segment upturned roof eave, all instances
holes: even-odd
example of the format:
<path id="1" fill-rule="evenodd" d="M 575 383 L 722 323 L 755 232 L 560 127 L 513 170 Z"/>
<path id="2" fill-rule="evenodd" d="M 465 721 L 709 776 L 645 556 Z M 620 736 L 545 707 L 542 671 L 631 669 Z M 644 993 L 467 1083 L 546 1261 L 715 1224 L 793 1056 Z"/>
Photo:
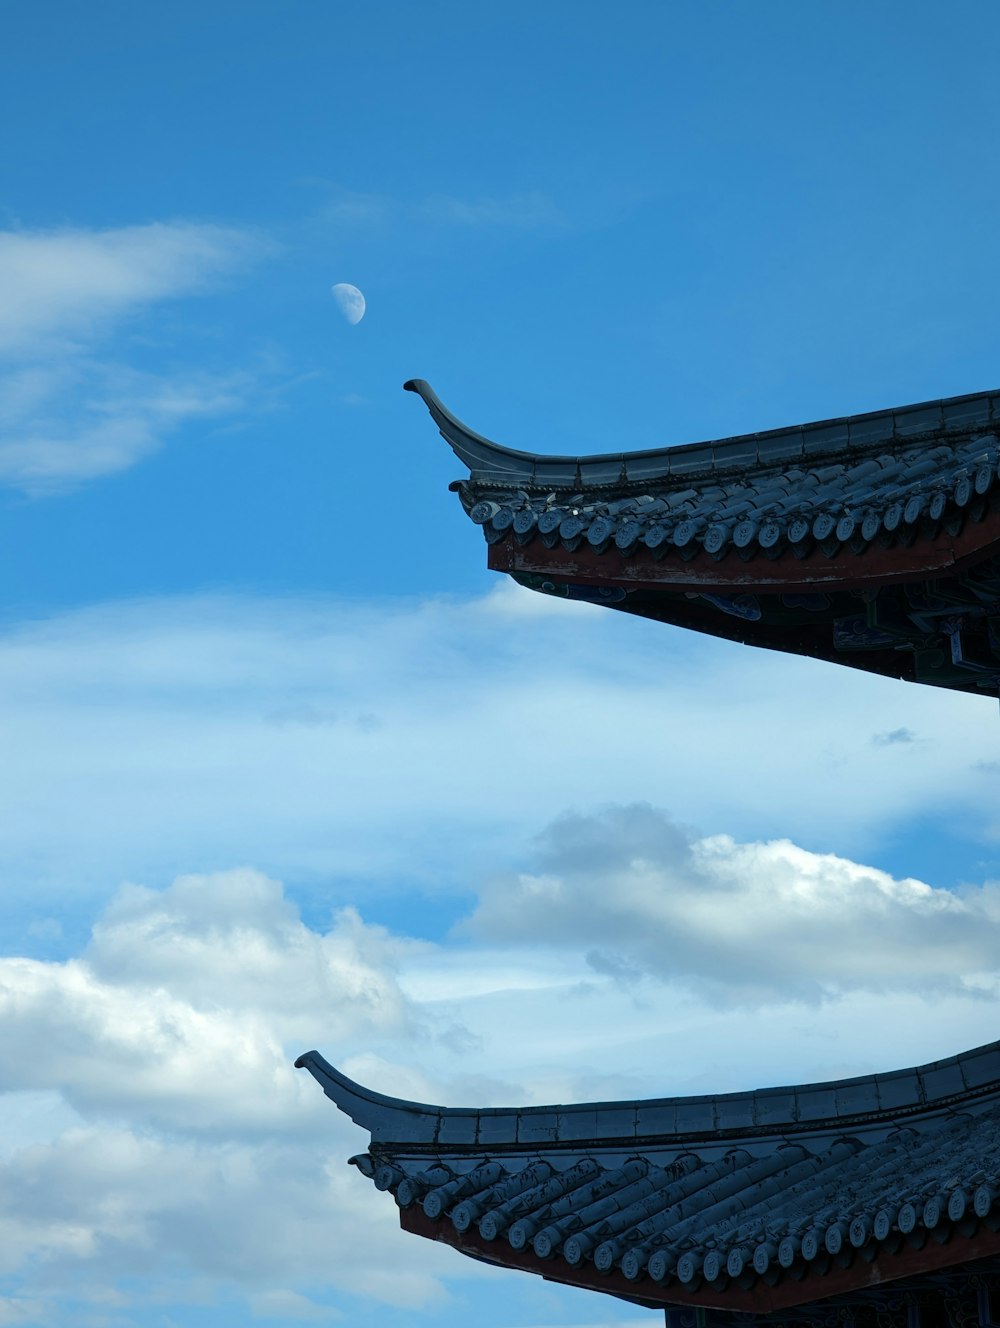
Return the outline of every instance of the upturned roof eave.
<path id="1" fill-rule="evenodd" d="M 530 488 L 591 486 L 606 488 L 644 483 L 643 471 L 661 469 L 664 475 L 688 476 L 703 472 L 738 472 L 806 458 L 815 466 L 822 457 L 916 442 L 1000 425 L 1000 389 L 921 402 L 892 408 L 710 440 L 649 449 L 573 455 L 529 452 L 510 448 L 472 430 L 456 417 L 423 379 L 409 379 L 403 389 L 420 395 L 445 440 L 470 472 L 471 480 L 491 485 L 508 481 Z"/>
<path id="2" fill-rule="evenodd" d="M 776 1134 L 819 1135 L 833 1130 L 890 1128 L 912 1118 L 935 1115 L 1000 1092 L 1000 1042 L 991 1043 L 954 1057 L 890 1073 L 720 1095 L 520 1107 L 462 1108 L 418 1103 L 378 1093 L 349 1079 L 313 1050 L 297 1058 L 295 1067 L 307 1069 L 341 1110 L 371 1134 L 373 1142 L 466 1149 L 538 1148 L 577 1149 L 585 1145 L 630 1146 L 649 1141 L 714 1142 L 771 1137 Z"/>
<path id="3" fill-rule="evenodd" d="M 328 1066 L 316 1052 L 300 1058 L 342 1108 L 372 1132 L 372 1150 L 350 1160 L 380 1190 L 392 1193 L 403 1229 L 445 1243 L 474 1258 L 647 1304 L 695 1305 L 768 1314 L 909 1277 L 917 1278 L 1000 1254 L 1000 1196 L 997 1189 L 996 1146 L 1000 1083 L 983 1078 L 997 1069 L 998 1043 L 901 1074 L 919 1076 L 924 1102 L 915 1113 L 883 1111 L 881 1121 L 840 1114 L 803 1132 L 792 1128 L 746 1131 L 743 1142 L 703 1133 L 697 1138 L 594 1140 L 583 1131 L 572 1148 L 546 1137 L 548 1114 L 574 1109 L 527 1108 L 517 1117 L 536 1132 L 511 1148 L 502 1109 L 476 1113 L 401 1101 L 364 1089 Z M 404 1132 L 434 1119 L 434 1140 Z M 483 1128 L 473 1142 L 460 1137 L 473 1116 Z M 863 1077 L 812 1087 L 830 1089 L 870 1083 Z M 661 1102 L 632 1104 L 636 1126 L 642 1106 L 656 1108 Z M 581 1104 L 577 1109 L 599 1115 L 602 1104 Z M 965 1085 L 949 1101 L 948 1085 Z M 706 1099 L 674 1100 L 696 1105 Z"/>

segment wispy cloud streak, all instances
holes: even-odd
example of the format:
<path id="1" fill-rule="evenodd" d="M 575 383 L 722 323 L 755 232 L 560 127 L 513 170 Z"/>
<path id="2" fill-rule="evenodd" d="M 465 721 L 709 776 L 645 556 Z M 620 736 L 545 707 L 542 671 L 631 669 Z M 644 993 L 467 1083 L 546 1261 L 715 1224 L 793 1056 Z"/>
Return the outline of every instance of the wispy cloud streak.
<path id="1" fill-rule="evenodd" d="M 191 420 L 224 417 L 242 409 L 249 387 L 246 374 L 210 375 L 194 367 L 160 375 L 135 368 L 113 334 L 158 302 L 200 294 L 262 254 L 267 247 L 260 238 L 231 228 L 164 223 L 105 231 L 0 232 L 0 388 L 0 481 L 38 495 L 125 469 L 153 452 L 168 434 Z"/>
<path id="2" fill-rule="evenodd" d="M 6 756 L 0 775 L 0 844 L 12 885 L 45 900 L 51 883 L 138 876 L 159 881 L 182 870 L 247 861 L 312 882 L 348 875 L 377 881 L 416 870 L 428 888 L 469 889 L 468 861 L 484 872 L 517 866 L 522 840 L 569 807 L 584 813 L 608 802 L 650 802 L 703 832 L 832 843 L 856 853 L 904 818 L 953 805 L 968 818 L 993 816 L 993 786 L 974 765 L 994 759 L 993 738 L 977 699 L 905 686 L 790 657 L 771 657 L 583 606 L 571 607 L 508 585 L 479 600 L 402 601 L 276 600 L 212 597 L 117 604 L 10 628 L 0 636 L 0 724 Z M 864 736 L 887 726 L 920 730 L 922 741 L 874 750 Z"/>

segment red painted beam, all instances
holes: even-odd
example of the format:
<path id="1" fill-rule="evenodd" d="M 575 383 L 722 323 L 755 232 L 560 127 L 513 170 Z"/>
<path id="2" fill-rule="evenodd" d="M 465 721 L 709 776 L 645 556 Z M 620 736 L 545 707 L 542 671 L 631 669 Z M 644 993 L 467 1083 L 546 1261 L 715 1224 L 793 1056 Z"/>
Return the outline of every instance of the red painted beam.
<path id="1" fill-rule="evenodd" d="M 971 1236 L 952 1235 L 944 1244 L 934 1240 L 934 1233 L 921 1233 L 927 1240 L 919 1249 L 906 1243 L 894 1254 L 883 1248 L 868 1262 L 857 1251 L 848 1267 L 831 1266 L 825 1274 L 810 1271 L 798 1282 L 787 1274 L 773 1287 L 759 1281 L 750 1289 L 713 1290 L 709 1285 L 688 1293 L 678 1282 L 662 1288 L 650 1279 L 630 1283 L 618 1270 L 604 1275 L 588 1261 L 575 1269 L 558 1258 L 543 1261 L 529 1247 L 515 1252 L 505 1240 L 485 1241 L 474 1227 L 460 1234 L 448 1222 L 428 1219 L 418 1204 L 398 1212 L 403 1230 L 450 1245 L 462 1252 L 505 1267 L 537 1274 L 552 1281 L 611 1294 L 650 1305 L 696 1306 L 762 1314 L 777 1311 L 967 1263 L 1000 1254 L 1000 1233 L 980 1224 Z"/>
<path id="2" fill-rule="evenodd" d="M 718 563 L 701 553 L 685 563 L 674 550 L 658 561 L 647 549 L 627 556 L 615 547 L 598 554 L 586 543 L 571 553 L 561 546 L 549 550 L 537 539 L 521 547 L 511 532 L 488 549 L 488 566 L 497 571 L 550 575 L 559 580 L 634 588 L 686 590 L 779 592 L 821 587 L 828 590 L 854 589 L 877 583 L 897 583 L 953 575 L 1000 552 L 1000 510 L 991 512 L 980 522 L 968 522 L 959 535 L 884 549 L 873 546 L 860 555 L 845 549 L 830 559 L 817 550 L 801 561 L 789 553 L 771 562 L 762 554 L 745 563 L 734 554 Z"/>

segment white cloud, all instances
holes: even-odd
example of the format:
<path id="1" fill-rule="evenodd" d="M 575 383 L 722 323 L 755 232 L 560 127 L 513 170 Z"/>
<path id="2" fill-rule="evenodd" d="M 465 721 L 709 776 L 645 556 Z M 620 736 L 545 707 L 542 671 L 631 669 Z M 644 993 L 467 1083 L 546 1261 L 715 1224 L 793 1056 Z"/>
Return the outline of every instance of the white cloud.
<path id="1" fill-rule="evenodd" d="M 725 835 L 699 840 L 648 805 L 609 809 L 600 816 L 565 816 L 548 829 L 538 845 L 536 871 L 495 878 L 467 927 L 478 939 L 591 948 L 588 958 L 594 970 L 627 983 L 646 973 L 689 985 L 715 999 L 743 1004 L 798 999 L 814 1000 L 856 989 L 942 989 L 971 983 L 975 995 L 985 989 L 979 975 L 993 973 L 1000 953 L 1000 885 L 990 884 L 957 895 L 913 879 L 897 880 L 886 873 L 834 855 L 807 852 L 787 840 L 740 844 Z"/>
<path id="2" fill-rule="evenodd" d="M 291 1067 L 285 1046 L 308 1041 L 319 1025 L 340 1043 L 413 1035 L 412 1013 L 391 972 L 407 947 L 345 909 L 325 936 L 307 929 L 277 884 L 246 869 L 204 877 L 183 877 L 159 894 L 133 885 L 123 887 L 93 930 L 91 943 L 81 957 L 57 964 L 19 958 L 0 959 L 0 1082 L 39 1092 L 58 1090 L 73 1111 L 114 1116 L 137 1112 L 161 1125 L 192 1130 L 271 1129 L 281 1120 L 309 1121 L 315 1102 Z M 48 1050 L 43 1060 L 31 1054 L 40 1041 Z"/>
<path id="3" fill-rule="evenodd" d="M 289 1140 L 253 1145 L 235 1141 L 206 1146 L 183 1139 L 103 1126 L 67 1132 L 49 1145 L 21 1152 L 0 1169 L 0 1270 L 8 1279 L 17 1274 L 28 1295 L 47 1285 L 62 1289 L 75 1278 L 107 1285 L 141 1275 L 154 1286 L 181 1276 L 239 1288 L 252 1297 L 284 1285 L 316 1283 L 397 1306 L 441 1302 L 441 1259 L 406 1244 L 387 1222 L 377 1194 L 337 1157 L 324 1156 L 295 1137 L 289 1120 Z M 383 1276 L 387 1258 L 396 1266 L 393 1278 Z"/>
<path id="4" fill-rule="evenodd" d="M 0 1296 L 0 1325 L 28 1325 L 28 1328 L 36 1328 L 50 1321 L 47 1307 L 43 1306 L 38 1300 Z"/>
<path id="5" fill-rule="evenodd" d="M 321 1305 L 294 1291 L 281 1288 L 254 1294 L 249 1299 L 252 1318 L 290 1320 L 312 1322 L 321 1322 L 340 1317 L 339 1313 L 330 1307 Z"/>
<path id="6" fill-rule="evenodd" d="M 52 343 L 93 336 L 133 310 L 153 302 L 200 291 L 224 273 L 257 257 L 264 247 L 260 238 L 234 228 L 186 223 L 157 223 L 99 231 L 74 229 L 0 232 L 0 287 L 5 293 L 0 309 L 0 354 L 19 355 L 51 349 Z"/>
<path id="7" fill-rule="evenodd" d="M 266 251 L 260 238 L 231 228 L 203 225 L 161 223 L 106 231 L 0 232 L 0 392 L 0 481 L 36 495 L 123 470 L 157 449 L 165 436 L 188 421 L 231 415 L 243 408 L 252 385 L 244 374 L 211 375 L 196 368 L 180 368 L 168 374 L 151 374 L 130 366 L 131 349 L 107 344 L 113 333 L 156 302 L 203 293 L 228 272 L 243 266 Z"/>
<path id="8" fill-rule="evenodd" d="M 0 858 L 7 864 L 8 894 L 32 891 L 39 919 L 65 905 L 61 882 L 103 891 L 108 880 L 135 878 L 161 883 L 180 871 L 249 862 L 307 883 L 352 876 L 368 882 L 398 874 L 429 889 L 472 889 L 490 871 L 520 866 L 523 840 L 567 808 L 587 811 L 608 802 L 648 801 L 700 831 L 828 844 L 858 858 L 902 817 L 953 812 L 969 825 L 996 814 L 992 782 L 975 765 L 995 758 L 986 702 L 788 657 L 770 656 L 580 606 L 574 609 L 512 587 L 479 600 L 408 601 L 366 605 L 341 601 L 210 598 L 118 604 L 9 628 L 0 634 Z M 902 728 L 918 733 L 921 741 L 872 749 L 868 734 Z"/>
<path id="9" fill-rule="evenodd" d="M 0 434 L 0 481 L 37 495 L 124 470 L 157 450 L 166 435 L 191 420 L 227 417 L 242 411 L 252 393 L 252 381 L 243 373 L 224 377 L 195 372 L 173 378 L 129 371 L 76 356 L 46 373 L 35 366 L 14 375 L 14 399 L 6 405 L 7 425 Z"/>
<path id="10" fill-rule="evenodd" d="M 482 599 L 368 604 L 221 597 L 117 604 L 8 628 L 0 635 L 0 852 L 6 909 L 37 913 L 25 933 L 61 960 L 0 958 L 0 1323 L 65 1321 L 63 1293 L 126 1315 L 137 1279 L 145 1302 L 167 1308 L 185 1296 L 236 1300 L 242 1314 L 306 1320 L 360 1305 L 443 1306 L 461 1278 L 501 1277 L 399 1231 L 387 1200 L 343 1164 L 367 1139 L 295 1070 L 293 1056 L 315 1045 L 350 1074 L 387 1092 L 424 1100 L 486 1105 L 725 1091 L 913 1064 L 988 1039 L 995 1031 L 996 891 L 951 895 L 797 846 L 802 836 L 861 842 L 897 817 L 951 805 L 991 816 L 992 735 L 975 700 L 778 658 L 529 595 L 508 584 Z M 364 920 L 370 900 L 423 928 L 423 905 L 438 881 L 480 902 L 465 932 L 429 944 Z M 83 899 L 89 922 L 113 880 L 164 883 L 184 865 L 284 864 L 307 921 L 279 886 L 258 869 L 180 874 L 165 888 L 124 885 L 75 946 Z M 714 834 L 678 829 L 660 811 L 592 810 L 610 798 L 652 801 Z M 542 1290 L 518 1284 L 519 1317 L 545 1323 Z M 919 740 L 872 747 L 870 734 L 908 730 Z M 724 730 L 740 760 L 722 761 L 709 739 Z"/>
<path id="11" fill-rule="evenodd" d="M 536 938 L 530 943 L 457 938 L 430 955 L 411 957 L 400 972 L 400 983 L 428 1022 L 461 1021 L 468 1038 L 458 1066 L 453 1048 L 442 1039 L 424 1040 L 415 1054 L 352 1060 L 353 1076 L 388 1093 L 400 1091 L 399 1060 L 406 1060 L 406 1096 L 456 1105 L 499 1105 L 606 1100 L 742 1090 L 885 1071 L 936 1059 L 994 1039 L 997 1021 L 997 968 L 966 986 L 901 985 L 877 991 L 857 986 L 813 1004 L 777 992 L 768 1004 L 718 999 L 718 989 L 646 974 L 625 983 L 588 963 L 588 944 Z M 905 946 L 888 947 L 886 958 L 899 964 L 905 958 Z M 412 1062 L 418 1062 L 420 1082 L 412 1080 Z"/>
<path id="12" fill-rule="evenodd" d="M 236 1296 L 252 1316 L 310 1320 L 353 1313 L 348 1303 L 441 1308 L 460 1280 L 504 1276 L 398 1231 L 393 1205 L 344 1164 L 346 1156 L 365 1147 L 367 1136 L 333 1108 L 310 1077 L 291 1068 L 294 1055 L 314 1044 L 350 1074 L 378 1089 L 423 1100 L 485 1105 L 714 1091 L 878 1069 L 953 1051 L 995 1027 L 995 1002 L 945 994 L 847 992 L 836 1006 L 717 1009 L 681 984 L 643 979 L 625 985 L 586 966 L 587 940 L 533 931 L 530 945 L 491 941 L 416 943 L 343 913 L 326 929 L 307 926 L 277 883 L 245 869 L 177 880 L 164 891 L 123 887 L 95 923 L 89 945 L 63 962 L 0 959 L 0 1115 L 8 1147 L 0 1162 L 0 1273 L 11 1298 L 0 1306 L 8 1322 L 65 1322 L 56 1303 L 70 1293 L 92 1307 L 127 1306 L 138 1284 L 145 1305 Z M 538 1320 L 544 1311 L 541 1289 L 518 1285 L 523 1314 Z M 829 906 L 807 887 L 798 918 L 807 926 Z M 886 938 L 886 959 L 904 968 L 910 948 L 907 935 Z M 581 848 L 594 855 L 596 837 L 615 838 L 598 825 Z M 646 852 L 662 831 L 655 826 L 636 836 Z M 842 862 L 843 871 L 860 879 L 865 869 Z M 633 944 L 649 919 L 635 917 Z"/>
<path id="13" fill-rule="evenodd" d="M 45 963 L 13 957 L 0 962 L 0 1117 L 16 1126 L 0 1164 L 0 1270 L 28 1298 L 84 1281 L 106 1289 L 137 1275 L 168 1286 L 176 1276 L 243 1289 L 255 1314 L 312 1314 L 304 1285 L 321 1285 L 399 1306 L 440 1302 L 442 1259 L 404 1241 L 378 1197 L 342 1160 L 364 1143 L 357 1130 L 331 1107 L 310 1078 L 291 1067 L 296 1053 L 325 1038 L 342 1048 L 413 1042 L 420 1018 L 392 975 L 399 958 L 422 947 L 398 940 L 346 913 L 325 934 L 306 928 L 278 885 L 251 871 L 180 879 L 164 892 L 125 887 L 100 919 L 85 952 L 64 962 Z M 16 1129 L 29 1104 L 48 1106 L 33 1130 Z"/>

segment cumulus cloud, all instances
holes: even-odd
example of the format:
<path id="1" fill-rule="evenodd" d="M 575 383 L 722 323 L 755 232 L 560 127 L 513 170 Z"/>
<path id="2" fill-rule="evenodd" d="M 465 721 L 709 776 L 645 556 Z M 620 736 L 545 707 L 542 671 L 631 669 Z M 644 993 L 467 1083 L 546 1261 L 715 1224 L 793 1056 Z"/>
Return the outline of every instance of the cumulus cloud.
<path id="1" fill-rule="evenodd" d="M 242 1290 L 256 1314 L 312 1315 L 305 1287 L 319 1286 L 402 1306 L 441 1300 L 440 1259 L 398 1241 L 391 1215 L 342 1160 L 364 1142 L 307 1076 L 292 1069 L 293 1055 L 320 1040 L 344 1052 L 386 1041 L 399 1048 L 417 1034 L 420 1017 L 398 986 L 393 970 L 408 952 L 421 949 L 343 912 L 325 932 L 306 927 L 278 884 L 248 869 L 179 880 L 162 892 L 126 886 L 98 921 L 85 952 L 62 962 L 35 962 L 15 957 L 0 959 L 0 1116 L 16 1125 L 19 1112 L 53 1098 L 63 1105 L 22 1135 L 0 1161 L 0 1269 L 26 1304 L 83 1282 L 110 1291 L 141 1275 L 169 1299 L 174 1278 Z M 393 1262 L 394 1277 L 384 1278 L 385 1260 Z"/>
<path id="2" fill-rule="evenodd" d="M 373 1303 L 440 1306 L 461 1277 L 500 1277 L 398 1231 L 392 1207 L 343 1163 L 367 1141 L 290 1062 L 311 1045 L 372 1088 L 422 1100 L 497 1105 L 719 1091 L 877 1070 L 947 1054 L 995 1035 L 996 888 L 947 893 L 797 846 L 800 834 L 846 835 L 951 799 L 966 811 L 994 809 L 989 780 L 974 765 L 994 758 L 976 699 L 903 687 L 795 659 L 773 659 L 504 587 L 482 599 L 357 603 L 218 597 L 110 605 L 0 632 L 0 831 L 5 917 L 25 918 L 25 953 L 0 958 L 0 1266 L 5 1280 L 0 1322 L 63 1323 L 69 1294 L 127 1323 L 138 1279 L 144 1304 L 229 1300 L 263 1321 L 381 1312 Z M 678 820 L 645 806 L 557 817 L 559 809 L 603 804 L 609 793 L 671 806 Z M 908 728 L 922 740 L 873 751 L 864 735 Z M 182 871 L 239 861 L 290 874 L 294 897 L 259 869 Z M 705 738 L 724 727 L 739 760 L 722 761 Z M 130 877 L 77 943 L 112 881 Z M 475 895 L 467 929 L 447 937 L 445 928 Z M 393 933 L 364 920 L 392 900 Z M 546 1307 L 522 1290 L 525 1317 L 544 1323 Z M 779 810 L 784 837 L 758 835 Z M 524 845 L 545 821 L 552 822 L 530 853 Z"/>
<path id="3" fill-rule="evenodd" d="M 0 481 L 36 495 L 123 470 L 155 450 L 165 436 L 188 421 L 228 416 L 242 408 L 252 389 L 247 374 L 210 374 L 192 367 L 165 374 L 140 371 L 127 350 L 114 343 L 113 334 L 157 302 L 204 293 L 225 274 L 243 266 L 266 251 L 261 239 L 236 229 L 207 225 L 157 223 L 102 231 L 0 232 L 0 286 L 4 291 L 0 321 Z"/>
<path id="4" fill-rule="evenodd" d="M 594 970 L 628 982 L 645 973 L 688 984 L 713 999 L 757 1003 L 819 998 L 856 989 L 914 988 L 920 990 L 956 987 L 980 994 L 985 974 L 994 974 L 1000 949 L 1000 885 L 992 884 L 959 895 L 912 879 L 901 880 L 835 855 L 811 853 L 786 840 L 739 844 L 727 835 L 699 838 L 647 805 L 609 809 L 597 816 L 568 815 L 555 822 L 538 842 L 534 871 L 500 876 L 490 883 L 466 928 L 477 937 L 510 942 L 591 947 L 589 959 Z"/>
<path id="5" fill-rule="evenodd" d="M 384 1219 L 375 1194 L 337 1157 L 318 1157 L 296 1137 L 291 1119 L 288 1139 L 257 1146 L 235 1141 L 207 1147 L 185 1139 L 105 1126 L 68 1131 L 52 1143 L 20 1152 L 0 1168 L 0 1272 L 21 1281 L 28 1296 L 40 1286 L 64 1291 L 77 1278 L 113 1287 L 139 1277 L 169 1294 L 171 1281 L 201 1280 L 216 1293 L 226 1285 L 257 1297 L 312 1283 L 398 1306 L 439 1303 L 441 1260 L 417 1248 L 409 1250 Z M 394 1277 L 384 1276 L 384 1260 L 394 1263 Z"/>
<path id="6" fill-rule="evenodd" d="M 470 938 L 430 944 L 388 932 L 343 909 L 326 926 L 308 925 L 280 884 L 249 868 L 180 878 L 163 890 L 123 886 L 96 921 L 86 946 L 63 960 L 0 959 L 0 1272 L 9 1299 L 0 1302 L 0 1322 L 65 1323 L 68 1296 L 91 1313 L 194 1301 L 209 1307 L 226 1296 L 255 1318 L 316 1319 L 443 1305 L 461 1279 L 505 1276 L 399 1232 L 393 1207 L 344 1163 L 368 1138 L 333 1107 L 310 1077 L 291 1068 L 294 1056 L 314 1044 L 352 1076 L 382 1091 L 419 1100 L 482 1105 L 589 1100 L 740 1088 L 881 1069 L 954 1051 L 995 1028 L 995 1001 L 972 1001 L 957 986 L 933 997 L 903 987 L 872 998 L 861 984 L 845 989 L 835 1012 L 795 1004 L 799 972 L 782 987 L 766 1017 L 746 1002 L 722 1009 L 682 975 L 643 972 L 676 919 L 662 899 L 672 885 L 697 914 L 696 887 L 728 902 L 687 924 L 700 938 L 703 972 L 716 946 L 715 975 L 735 957 L 733 936 L 744 926 L 746 949 L 761 943 L 766 927 L 747 917 L 769 899 L 759 878 L 749 903 L 737 882 L 762 864 L 773 877 L 774 915 L 811 936 L 843 907 L 858 909 L 874 890 L 903 933 L 885 932 L 884 961 L 902 975 L 930 963 L 921 910 L 946 918 L 957 910 L 914 882 L 894 882 L 847 861 L 822 862 L 794 847 L 695 840 L 649 809 L 623 809 L 595 819 L 557 822 L 539 848 L 540 877 L 501 899 L 498 884 L 485 892 Z M 979 963 L 993 940 L 993 914 L 976 904 L 983 939 L 978 947 L 961 929 L 943 941 L 954 963 Z M 549 889 L 557 875 L 580 907 L 574 918 Z M 528 1317 L 542 1318 L 545 1302 L 517 1283 Z M 630 897 L 598 899 L 597 881 L 614 891 L 632 875 Z M 586 960 L 598 928 L 607 962 Z M 733 980 L 761 987 L 757 972 Z M 585 909 L 596 910 L 592 927 L 579 922 Z"/>
<path id="7" fill-rule="evenodd" d="M 308 929 L 278 885 L 256 872 L 247 870 L 180 878 L 162 893 L 126 885 L 94 927 L 90 944 L 81 956 L 58 964 L 17 958 L 0 959 L 0 1085 L 36 1090 L 57 1089 L 72 1108 L 82 1114 L 138 1111 L 162 1125 L 201 1130 L 272 1127 L 317 1105 L 302 1079 L 291 1072 L 286 1048 L 309 1040 L 321 1019 L 326 1035 L 343 1044 L 354 1038 L 401 1037 L 414 1032 L 411 1011 L 391 973 L 406 946 L 378 928 L 365 926 L 353 910 L 343 910 L 325 935 Z M 39 1044 L 47 1050 L 43 1059 L 32 1053 Z"/>

